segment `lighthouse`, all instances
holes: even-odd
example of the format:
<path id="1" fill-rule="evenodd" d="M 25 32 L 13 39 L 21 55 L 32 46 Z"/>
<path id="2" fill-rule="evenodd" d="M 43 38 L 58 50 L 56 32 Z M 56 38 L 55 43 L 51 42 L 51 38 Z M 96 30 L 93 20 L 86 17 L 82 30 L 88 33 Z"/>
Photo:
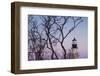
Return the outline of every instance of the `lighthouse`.
<path id="1" fill-rule="evenodd" d="M 72 46 L 71 50 L 72 48 L 71 53 L 71 59 L 75 59 L 78 58 L 79 54 L 78 56 L 78 49 L 77 44 L 77 40 L 74 38 L 72 41 Z"/>

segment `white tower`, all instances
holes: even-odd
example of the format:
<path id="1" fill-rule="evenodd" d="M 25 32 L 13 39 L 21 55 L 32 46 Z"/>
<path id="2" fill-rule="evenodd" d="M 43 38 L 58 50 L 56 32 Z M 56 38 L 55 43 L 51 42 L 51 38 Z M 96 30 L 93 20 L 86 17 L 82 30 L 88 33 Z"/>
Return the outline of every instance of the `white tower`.
<path id="1" fill-rule="evenodd" d="M 78 58 L 79 54 L 78 56 L 78 52 L 77 48 L 78 50 L 77 44 L 77 40 L 74 38 L 72 41 L 72 48 L 71 52 L 72 54 L 71 58 L 74 59 Z"/>

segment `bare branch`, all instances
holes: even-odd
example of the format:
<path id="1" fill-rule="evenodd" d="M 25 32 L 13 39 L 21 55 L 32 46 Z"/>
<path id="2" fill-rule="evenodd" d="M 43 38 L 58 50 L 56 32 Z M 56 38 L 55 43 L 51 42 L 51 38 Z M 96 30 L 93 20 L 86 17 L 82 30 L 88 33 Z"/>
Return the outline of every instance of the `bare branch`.
<path id="1" fill-rule="evenodd" d="M 73 17 L 72 19 L 74 20 L 74 25 L 68 32 L 65 36 L 64 39 L 77 27 L 81 22 L 82 22 L 84 21 L 80 18 L 76 19 L 76 21 Z M 80 20 L 77 24 L 75 23 L 79 20 Z"/>
<path id="2" fill-rule="evenodd" d="M 57 40 L 58 42 L 62 42 L 60 40 L 51 34 L 49 35 L 51 36 Z"/>
<path id="3" fill-rule="evenodd" d="M 76 27 L 82 22 L 84 21 L 82 20 L 80 21 L 76 24 Z"/>

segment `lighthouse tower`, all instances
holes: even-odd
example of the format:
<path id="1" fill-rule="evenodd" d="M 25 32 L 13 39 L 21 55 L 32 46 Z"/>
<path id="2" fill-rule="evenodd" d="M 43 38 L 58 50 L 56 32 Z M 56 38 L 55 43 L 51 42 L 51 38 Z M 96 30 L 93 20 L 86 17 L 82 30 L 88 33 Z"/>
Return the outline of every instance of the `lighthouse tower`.
<path id="1" fill-rule="evenodd" d="M 71 53 L 72 53 L 71 56 L 72 54 L 71 58 L 74 59 L 78 58 L 79 54 L 78 56 L 78 52 L 77 48 L 78 50 L 77 44 L 77 40 L 74 38 L 72 41 L 72 46 L 71 50 L 72 48 Z"/>

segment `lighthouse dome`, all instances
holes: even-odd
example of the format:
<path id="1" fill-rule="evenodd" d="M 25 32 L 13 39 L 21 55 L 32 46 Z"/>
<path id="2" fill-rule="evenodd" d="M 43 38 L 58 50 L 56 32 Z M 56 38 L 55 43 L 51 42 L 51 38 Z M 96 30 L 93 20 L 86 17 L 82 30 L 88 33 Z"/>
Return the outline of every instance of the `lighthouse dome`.
<path id="1" fill-rule="evenodd" d="M 77 41 L 74 36 L 74 39 L 71 41 Z"/>

